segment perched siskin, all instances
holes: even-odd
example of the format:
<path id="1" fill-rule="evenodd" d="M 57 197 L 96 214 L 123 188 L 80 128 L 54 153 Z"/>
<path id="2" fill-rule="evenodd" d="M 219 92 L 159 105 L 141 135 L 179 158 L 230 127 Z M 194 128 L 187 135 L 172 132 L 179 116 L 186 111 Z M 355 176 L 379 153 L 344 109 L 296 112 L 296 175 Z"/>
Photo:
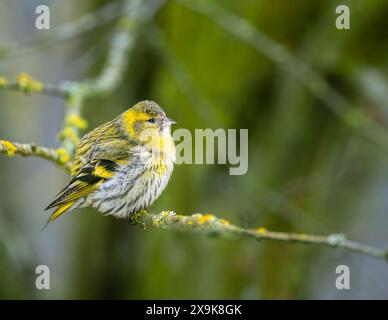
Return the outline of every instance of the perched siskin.
<path id="1" fill-rule="evenodd" d="M 72 171 L 73 178 L 57 197 L 46 209 L 57 207 L 46 223 L 50 223 L 65 212 L 81 207 L 91 206 L 104 214 L 122 218 L 127 217 L 136 212 L 147 209 L 158 197 L 166 186 L 173 170 L 173 163 L 175 159 L 175 148 L 171 133 L 171 126 L 175 122 L 166 117 L 165 113 L 159 105 L 151 101 L 142 101 L 133 106 L 113 120 L 102 125 L 85 135 L 76 149 L 74 164 Z"/>

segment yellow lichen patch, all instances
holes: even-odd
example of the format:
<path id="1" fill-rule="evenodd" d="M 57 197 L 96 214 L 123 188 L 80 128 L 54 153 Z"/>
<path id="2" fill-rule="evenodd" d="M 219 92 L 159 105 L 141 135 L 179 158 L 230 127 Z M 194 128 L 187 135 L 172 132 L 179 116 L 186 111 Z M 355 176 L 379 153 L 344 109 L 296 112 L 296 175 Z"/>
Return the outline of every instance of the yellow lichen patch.
<path id="1" fill-rule="evenodd" d="M 34 79 L 28 74 L 24 72 L 18 75 L 16 79 L 18 86 L 22 89 L 27 92 L 40 92 L 43 88 L 43 84 L 40 82 Z"/>
<path id="2" fill-rule="evenodd" d="M 169 212 L 167 211 L 163 211 L 163 213 L 162 211 L 160 215 L 163 217 L 169 216 Z"/>
<path id="3" fill-rule="evenodd" d="M 175 213 L 171 211 L 162 211 L 162 212 L 158 214 L 153 216 L 152 219 L 152 223 L 153 225 L 158 227 L 162 225 L 166 224 L 167 221 L 163 218 L 175 216 Z"/>
<path id="4" fill-rule="evenodd" d="M 309 237 L 305 234 L 300 234 L 299 237 L 301 240 L 307 240 L 308 238 Z"/>
<path id="5" fill-rule="evenodd" d="M 58 157 L 58 159 L 61 164 L 67 163 L 70 159 L 70 157 L 65 149 L 61 148 L 59 148 L 56 150 Z"/>
<path id="6" fill-rule="evenodd" d="M 27 87 L 28 84 L 30 80 L 30 76 L 26 73 L 22 73 L 17 76 L 17 82 L 20 87 Z"/>
<path id="7" fill-rule="evenodd" d="M 13 157 L 17 149 L 14 144 L 13 144 L 9 141 L 4 140 L 0 140 L 0 144 L 2 144 L 7 152 L 7 154 L 9 157 Z"/>
<path id="8" fill-rule="evenodd" d="M 88 125 L 88 124 L 87 120 L 84 119 L 78 115 L 74 114 L 69 114 L 66 118 L 66 125 L 70 125 L 76 127 L 80 129 L 86 129 Z"/>
<path id="9" fill-rule="evenodd" d="M 230 225 L 230 222 L 228 220 L 224 219 L 220 219 L 219 218 L 218 223 L 225 225 Z"/>
<path id="10" fill-rule="evenodd" d="M 62 140 L 65 139 L 67 139 L 71 141 L 74 145 L 78 145 L 79 141 L 79 139 L 76 133 L 72 127 L 65 127 L 59 135 Z"/>
<path id="11" fill-rule="evenodd" d="M 170 217 L 175 216 L 176 218 L 176 216 L 175 212 L 171 211 L 164 211 L 162 212 L 158 215 L 162 218 Z"/>
<path id="12" fill-rule="evenodd" d="M 158 217 L 157 216 L 153 216 L 151 220 L 153 225 L 157 224 L 158 222 Z"/>
<path id="13" fill-rule="evenodd" d="M 4 77 L 0 77 L 0 88 L 3 87 L 7 86 L 8 82 L 6 78 Z"/>
<path id="14" fill-rule="evenodd" d="M 197 219 L 198 224 L 202 224 L 206 222 L 213 221 L 217 218 L 214 215 L 210 214 L 205 214 L 201 216 Z"/>
<path id="15" fill-rule="evenodd" d="M 260 234 L 264 234 L 268 231 L 263 227 L 260 227 L 256 229 L 256 232 Z"/>

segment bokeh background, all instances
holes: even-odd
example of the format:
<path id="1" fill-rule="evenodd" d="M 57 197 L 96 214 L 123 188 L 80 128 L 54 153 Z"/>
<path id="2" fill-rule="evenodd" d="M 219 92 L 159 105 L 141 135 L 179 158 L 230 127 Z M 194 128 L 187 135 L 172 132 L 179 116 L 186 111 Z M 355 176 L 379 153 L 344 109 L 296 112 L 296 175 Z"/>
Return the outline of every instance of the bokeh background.
<path id="1" fill-rule="evenodd" d="M 169 116 L 179 122 L 176 128 L 249 128 L 249 170 L 245 176 L 229 176 L 227 165 L 177 165 L 167 189 L 153 206 L 151 211 L 172 210 L 181 213 L 210 212 L 245 227 L 264 226 L 268 229 L 318 234 L 343 233 L 352 239 L 383 248 L 388 246 L 388 74 L 387 1 L 233 0 L 200 2 L 211 14 L 199 13 L 181 2 L 167 1 L 152 21 L 144 25 L 128 58 L 128 67 L 118 88 L 107 97 L 86 100 L 83 114 L 92 128 L 111 119 L 139 100 L 153 99 L 163 106 Z M 156 230 L 144 230 L 88 209 L 78 210 L 63 217 L 40 233 L 48 215 L 42 210 L 69 178 L 61 169 L 43 159 L 0 156 L 0 299 L 86 299 L 107 298 L 130 299 L 313 299 L 388 298 L 388 264 L 383 261 L 341 250 L 307 245 L 215 238 L 200 235 Z M 0 56 L 0 74 L 13 79 L 19 72 L 27 72 L 43 82 L 57 83 L 63 80 L 80 80 L 95 77 L 103 66 L 115 21 L 111 21 L 75 38 L 45 47 Z M 82 1 L 0 0 L 0 47 L 31 45 L 31 40 L 44 38 L 62 24 L 71 22 L 106 5 L 109 1 L 88 0 Z M 62 128 L 65 104 L 59 98 L 0 91 L 0 139 L 58 147 L 57 134 Z M 35 30 L 35 7 L 40 4 L 48 4 L 51 11 L 51 30 Z M 51 272 L 51 289 L 39 291 L 35 287 L 35 267 L 40 264 L 49 265 Z M 335 267 L 341 264 L 349 265 L 351 273 L 351 289 L 339 291 L 335 286 Z M 335 25 L 335 7 L 340 4 L 350 5 L 350 30 L 336 30 Z M 302 63 L 278 63 L 275 43 Z M 251 27 L 238 29 L 230 13 L 247 23 L 256 30 L 252 43 Z M 303 68 L 306 64 L 313 66 L 315 78 Z M 321 80 L 330 85 L 330 90 L 319 85 Z"/>

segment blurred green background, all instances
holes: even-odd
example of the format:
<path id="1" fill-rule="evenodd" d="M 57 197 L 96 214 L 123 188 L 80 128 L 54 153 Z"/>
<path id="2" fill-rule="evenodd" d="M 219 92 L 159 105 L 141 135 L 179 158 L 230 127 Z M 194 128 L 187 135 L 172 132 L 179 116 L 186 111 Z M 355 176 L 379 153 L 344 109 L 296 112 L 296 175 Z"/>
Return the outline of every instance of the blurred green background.
<path id="1" fill-rule="evenodd" d="M 178 121 L 176 128 L 245 128 L 249 129 L 249 170 L 245 176 L 229 176 L 227 165 L 178 165 L 166 190 L 153 206 L 150 211 L 172 210 L 185 214 L 210 212 L 245 227 L 263 226 L 273 230 L 319 234 L 345 233 L 349 238 L 383 248 L 388 246 L 388 172 L 387 165 L 388 143 L 388 39 L 386 35 L 388 16 L 388 1 L 232 0 L 204 1 L 204 7 L 222 6 L 221 13 L 236 15 L 280 45 L 303 63 L 310 64 L 331 87 L 331 91 L 314 84 L 298 63 L 286 65 L 277 62 L 230 31 L 237 30 L 233 20 L 214 12 L 210 16 L 197 12 L 179 2 L 167 1 L 152 21 L 143 26 L 135 45 L 128 57 L 128 67 L 118 88 L 108 97 L 86 100 L 83 114 L 93 128 L 111 119 L 138 101 L 148 99 L 157 101 L 170 117 Z M 0 299 L 86 299 L 107 298 L 130 299 L 315 299 L 388 298 L 388 265 L 383 261 L 339 250 L 307 245 L 227 239 L 133 227 L 125 221 L 103 216 L 92 209 L 81 209 L 65 216 L 40 233 L 47 217 L 44 208 L 70 178 L 57 167 L 41 159 L 15 157 L 11 159 L 0 155 Z M 71 40 L 16 56 L 0 56 L 0 74 L 13 79 L 19 72 L 27 72 L 43 82 L 57 83 L 63 80 L 81 80 L 98 75 L 104 63 L 114 25 L 112 21 Z M 0 91 L 0 139 L 37 144 L 53 147 L 59 146 L 55 135 L 61 130 L 65 105 L 59 98 Z M 50 1 L 0 0 L 0 47 L 27 42 L 34 36 L 46 36 L 57 26 L 70 22 L 105 5 L 108 1 Z M 35 9 L 38 4 L 50 5 L 52 30 L 34 29 Z M 35 289 L 35 267 L 40 264 L 49 265 L 51 272 L 51 289 L 47 291 Z M 351 289 L 339 291 L 335 288 L 336 265 L 347 264 L 351 272 Z M 337 30 L 335 9 L 340 3 L 350 6 L 350 30 Z M 262 47 L 272 50 L 259 35 L 255 41 Z M 218 18 L 230 25 L 228 30 L 218 23 Z M 354 117 L 352 110 L 358 110 L 360 117 Z"/>

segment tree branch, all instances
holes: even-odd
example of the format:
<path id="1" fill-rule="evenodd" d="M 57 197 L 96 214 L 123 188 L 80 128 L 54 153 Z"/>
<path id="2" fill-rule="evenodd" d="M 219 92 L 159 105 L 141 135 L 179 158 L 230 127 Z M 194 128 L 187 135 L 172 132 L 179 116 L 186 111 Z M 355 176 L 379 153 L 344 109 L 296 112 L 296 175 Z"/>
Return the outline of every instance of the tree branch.
<path id="1" fill-rule="evenodd" d="M 100 96 L 106 96 L 116 88 L 120 81 L 128 63 L 128 53 L 134 48 L 134 44 L 137 36 L 137 32 L 141 25 L 151 19 L 164 4 L 165 0 L 150 0 L 144 3 L 140 0 L 132 1 L 126 0 L 122 12 L 126 13 L 117 21 L 116 26 L 110 45 L 107 61 L 100 74 L 96 79 L 90 79 L 80 82 L 74 82 L 64 81 L 57 85 L 45 84 L 32 78 L 31 76 L 25 73 L 20 74 L 15 81 L 9 82 L 5 77 L 0 77 L 0 90 L 7 90 L 28 93 L 42 94 L 61 97 L 67 100 L 65 104 L 66 108 L 63 128 L 59 134 L 59 138 L 62 142 L 62 146 L 71 157 L 80 139 L 80 130 L 87 128 L 87 121 L 81 117 L 82 108 L 84 100 L 91 97 Z M 98 20 L 89 18 L 80 21 L 99 21 Z"/>
<path id="2" fill-rule="evenodd" d="M 333 248 L 340 248 L 381 259 L 388 260 L 388 250 L 384 250 L 346 239 L 345 235 L 341 234 L 333 234 L 325 236 L 282 232 L 269 231 L 262 227 L 254 229 L 246 229 L 232 224 L 228 221 L 224 219 L 220 219 L 211 214 L 178 215 L 170 211 L 165 211 L 158 214 L 151 214 L 147 212 L 143 212 L 131 218 L 134 223 L 139 225 L 144 228 L 151 227 L 162 229 L 202 233 L 227 237 L 230 236 L 244 238 L 250 238 L 256 240 L 266 240 L 293 243 L 315 244 L 322 245 Z"/>
<path id="3" fill-rule="evenodd" d="M 23 156 L 34 156 L 42 158 L 53 162 L 63 168 L 69 173 L 71 169 L 71 164 L 69 156 L 65 150 L 60 148 L 56 149 L 47 148 L 42 146 L 38 146 L 32 143 L 30 144 L 23 144 L 4 140 L 0 140 L 0 153 L 6 154 L 10 157 L 12 157 L 16 154 Z"/>
<path id="4" fill-rule="evenodd" d="M 154 16 L 164 3 L 164 0 L 157 0 L 149 1 L 145 4 L 139 0 L 135 1 L 131 1 L 127 0 L 123 9 L 126 15 L 119 19 L 116 25 L 116 29 L 112 38 L 106 64 L 97 78 L 92 80 L 86 80 L 80 83 L 72 83 L 67 102 L 67 107 L 65 115 L 64 127 L 60 135 L 63 146 L 69 154 L 73 154 L 75 147 L 79 141 L 79 129 L 85 129 L 85 120 L 81 118 L 81 112 L 84 100 L 91 97 L 100 96 L 105 96 L 112 92 L 120 82 L 123 73 L 128 63 L 128 53 L 133 49 L 137 34 L 137 28 Z"/>
<path id="5" fill-rule="evenodd" d="M 19 44 L 13 44 L 0 46 L 0 60 L 12 59 L 41 50 L 78 37 L 88 32 L 92 31 L 101 26 L 115 20 L 121 16 L 127 13 L 127 11 L 120 10 L 120 1 L 116 1 L 107 4 L 94 12 L 85 14 L 75 21 L 68 22 L 53 28 L 49 33 L 37 33 L 33 34 L 28 40 Z M 127 9 L 137 9 L 133 6 Z"/>
<path id="6" fill-rule="evenodd" d="M 64 98 L 68 97 L 69 93 L 69 82 L 63 82 L 59 85 L 45 84 L 33 78 L 28 74 L 23 72 L 19 74 L 15 80 L 9 80 L 2 76 L 0 78 L 0 90 L 7 91 L 13 91 L 28 94 L 38 94 L 57 97 Z"/>

